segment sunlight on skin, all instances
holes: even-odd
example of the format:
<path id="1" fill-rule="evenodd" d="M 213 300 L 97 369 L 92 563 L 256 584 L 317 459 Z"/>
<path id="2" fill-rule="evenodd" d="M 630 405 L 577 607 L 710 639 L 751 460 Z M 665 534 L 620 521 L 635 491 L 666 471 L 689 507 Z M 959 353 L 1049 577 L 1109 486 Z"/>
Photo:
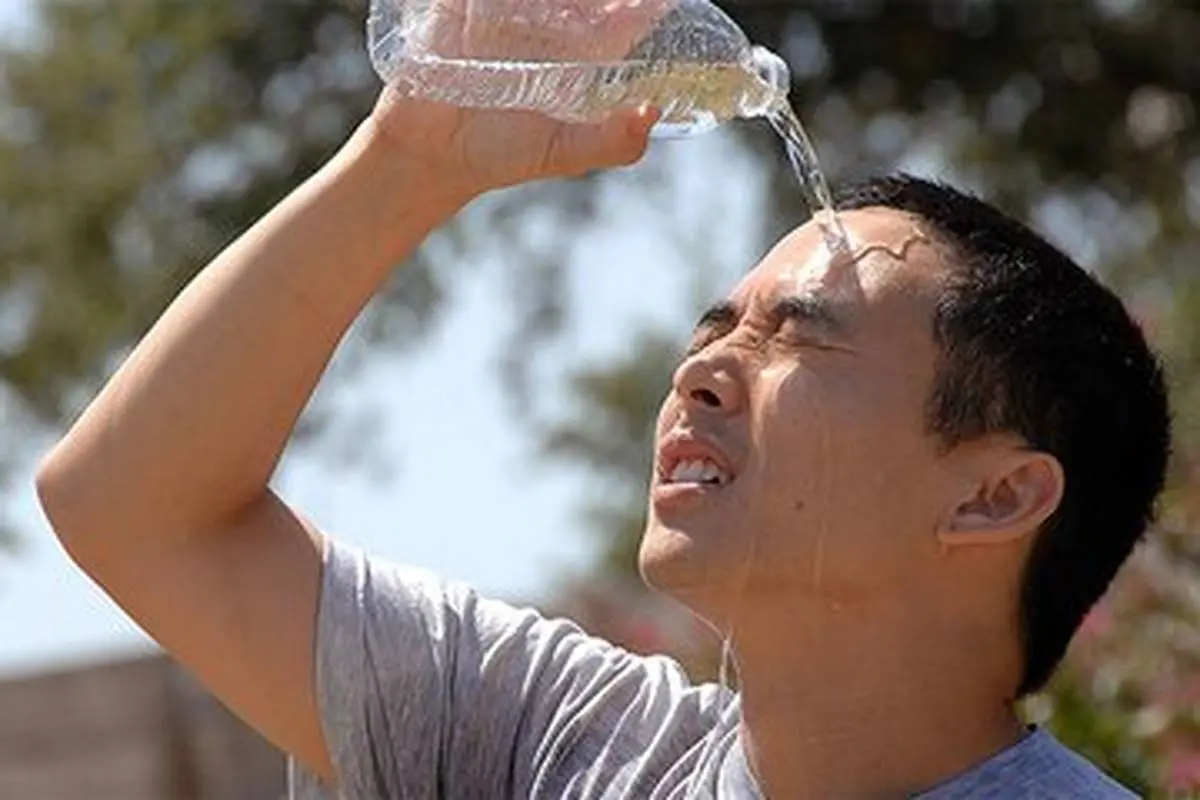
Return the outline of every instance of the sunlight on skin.
<path id="1" fill-rule="evenodd" d="M 848 231 L 843 240 L 849 248 L 843 250 L 831 250 L 827 242 L 813 249 L 808 259 L 797 262 L 793 268 L 780 273 L 778 280 L 781 285 L 780 294 L 804 295 L 815 292 L 833 299 L 836 303 L 848 305 L 864 297 L 858 266 L 869 256 L 878 253 L 887 257 L 893 268 L 898 268 L 909 259 L 913 247 L 919 244 L 932 245 L 930 238 L 915 222 L 908 237 L 897 244 L 886 241 L 864 241 L 851 237 Z M 825 543 L 827 536 L 827 522 L 823 517 L 814 546 L 811 582 L 815 597 L 821 598 Z M 738 604 L 754 566 L 757 537 L 750 536 L 736 600 Z M 829 463 L 830 453 L 828 425 L 816 425 L 820 432 L 819 451 L 822 463 Z M 830 486 L 822 479 L 822 502 L 827 504 Z M 839 611 L 839 604 L 831 599 L 830 610 Z M 949 547 L 950 543 L 942 542 L 943 549 Z"/>
<path id="2" fill-rule="evenodd" d="M 877 253 L 883 254 L 899 264 L 908 260 L 913 247 L 918 244 L 932 245 L 932 239 L 914 223 L 910 235 L 897 245 L 884 241 L 862 242 L 847 234 L 845 241 L 849 244 L 851 251 L 841 250 L 831 251 L 827 246 L 814 249 L 809 259 L 796 264 L 793 270 L 780 275 L 780 282 L 789 282 L 798 289 L 801 285 L 815 286 L 828 296 L 846 302 L 862 296 L 857 266 L 868 256 Z"/>
<path id="3" fill-rule="evenodd" d="M 914 223 L 909 236 L 900 242 L 856 240 L 847 233 L 843 241 L 849 246 L 847 250 L 830 250 L 826 240 L 811 250 L 810 256 L 779 274 L 780 294 L 808 294 L 817 289 L 818 293 L 847 304 L 864 298 L 858 267 L 867 257 L 877 253 L 886 256 L 894 268 L 909 260 L 913 247 L 919 244 L 931 245 L 930 237 Z M 726 648 L 734 639 L 733 621 L 738 618 L 746 588 L 756 565 L 758 536 L 750 536 L 733 585 L 733 594 L 728 623 L 724 627 Z M 827 531 L 824 523 L 816 536 L 811 582 L 816 597 L 821 595 L 824 547 Z M 829 434 L 827 426 L 819 425 L 821 432 L 819 450 L 822 463 L 827 463 L 830 457 Z M 828 503 L 829 485 L 822 481 L 822 493 Z M 838 611 L 838 604 L 831 600 L 831 610 Z"/>

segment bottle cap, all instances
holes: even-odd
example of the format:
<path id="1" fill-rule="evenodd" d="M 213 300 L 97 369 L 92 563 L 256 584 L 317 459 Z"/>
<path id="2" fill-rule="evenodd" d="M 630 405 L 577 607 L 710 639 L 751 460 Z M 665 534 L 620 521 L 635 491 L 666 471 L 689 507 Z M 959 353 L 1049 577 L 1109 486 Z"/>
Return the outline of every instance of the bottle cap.
<path id="1" fill-rule="evenodd" d="M 785 61 L 779 56 L 765 47 L 756 45 L 751 48 L 750 54 L 751 62 L 756 72 L 762 80 L 775 89 L 780 96 L 786 97 L 790 91 L 790 71 Z"/>

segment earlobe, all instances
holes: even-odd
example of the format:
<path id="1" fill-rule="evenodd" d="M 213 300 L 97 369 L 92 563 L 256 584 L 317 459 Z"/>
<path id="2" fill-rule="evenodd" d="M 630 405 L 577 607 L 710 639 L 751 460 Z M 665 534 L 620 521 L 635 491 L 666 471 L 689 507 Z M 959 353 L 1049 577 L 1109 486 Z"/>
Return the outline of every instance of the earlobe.
<path id="1" fill-rule="evenodd" d="M 1057 509 L 1065 486 L 1063 471 L 1057 459 L 1046 453 L 1025 450 L 1011 453 L 971 487 L 970 493 L 952 508 L 938 528 L 937 539 L 943 547 L 1004 544 L 1020 540 L 1034 533 Z"/>

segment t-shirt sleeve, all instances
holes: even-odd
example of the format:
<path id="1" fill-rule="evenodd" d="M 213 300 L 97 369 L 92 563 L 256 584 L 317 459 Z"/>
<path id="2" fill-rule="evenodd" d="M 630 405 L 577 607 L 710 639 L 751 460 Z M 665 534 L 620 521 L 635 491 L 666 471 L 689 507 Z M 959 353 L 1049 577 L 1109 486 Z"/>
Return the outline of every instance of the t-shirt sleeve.
<path id="1" fill-rule="evenodd" d="M 584 634 L 577 626 L 480 597 L 465 587 L 443 582 L 427 572 L 365 557 L 357 548 L 328 543 L 318 620 L 316 671 L 318 705 L 340 792 L 334 792 L 303 772 L 292 772 L 297 799 L 529 797 L 542 768 L 572 742 L 574 720 L 590 717 L 587 706 L 602 702 L 625 705 L 621 697 L 606 697 L 617 686 L 636 692 L 640 681 L 629 676 L 643 670 L 645 660 Z M 683 692 L 685 679 L 681 672 L 672 682 Z"/>

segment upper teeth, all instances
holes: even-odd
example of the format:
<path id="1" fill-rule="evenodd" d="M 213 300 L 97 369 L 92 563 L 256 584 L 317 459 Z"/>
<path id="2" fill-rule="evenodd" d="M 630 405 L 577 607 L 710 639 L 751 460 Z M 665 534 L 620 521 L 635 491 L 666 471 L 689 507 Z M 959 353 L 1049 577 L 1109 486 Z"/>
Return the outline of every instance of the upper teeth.
<path id="1" fill-rule="evenodd" d="M 674 483 L 681 482 L 714 482 L 720 484 L 725 484 L 730 476 L 714 463 L 707 460 L 699 459 L 697 460 L 684 460 L 675 465 L 668 476 L 669 481 Z"/>

